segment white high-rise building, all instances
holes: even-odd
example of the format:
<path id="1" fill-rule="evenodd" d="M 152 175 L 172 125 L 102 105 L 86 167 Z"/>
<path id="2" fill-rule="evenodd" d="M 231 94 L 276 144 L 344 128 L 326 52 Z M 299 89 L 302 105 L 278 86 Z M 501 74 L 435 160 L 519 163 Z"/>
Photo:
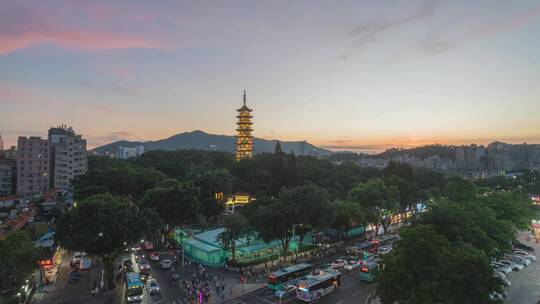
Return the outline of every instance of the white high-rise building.
<path id="1" fill-rule="evenodd" d="M 85 174 L 88 168 L 86 151 L 87 143 L 81 135 L 77 135 L 73 129 L 64 125 L 58 127 L 49 129 L 48 136 L 51 149 L 51 177 L 50 181 L 51 187 L 66 189 L 70 188 L 71 182 L 76 176 Z"/>
<path id="2" fill-rule="evenodd" d="M 2 136 L 0 133 L 0 151 L 4 149 L 3 144 Z"/>

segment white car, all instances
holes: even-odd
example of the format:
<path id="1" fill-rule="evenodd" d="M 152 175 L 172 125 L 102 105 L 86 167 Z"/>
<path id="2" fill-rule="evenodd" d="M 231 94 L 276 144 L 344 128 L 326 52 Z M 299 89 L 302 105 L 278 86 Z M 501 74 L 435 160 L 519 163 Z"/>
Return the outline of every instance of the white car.
<path id="1" fill-rule="evenodd" d="M 489 294 L 490 299 L 496 301 L 503 301 L 504 299 L 503 295 L 497 292 L 493 291 Z"/>
<path id="2" fill-rule="evenodd" d="M 492 262 L 491 265 L 494 269 L 503 272 L 505 274 L 512 272 L 512 269 L 510 268 L 505 265 L 498 262 Z"/>
<path id="3" fill-rule="evenodd" d="M 161 293 L 160 292 L 160 286 L 156 279 L 151 278 L 153 279 L 147 279 L 146 286 L 149 294 Z"/>
<path id="4" fill-rule="evenodd" d="M 275 296 L 281 299 L 289 294 L 294 293 L 295 289 L 296 291 L 296 286 L 287 284 L 284 285 L 284 290 L 279 290 L 275 292 Z"/>
<path id="5" fill-rule="evenodd" d="M 506 257 L 510 259 L 510 260 L 514 262 L 525 266 L 529 266 L 531 264 L 531 260 L 528 259 L 522 256 L 518 255 L 510 255 Z"/>
<path id="6" fill-rule="evenodd" d="M 513 253 L 514 255 L 518 255 L 523 257 L 532 261 L 536 261 L 536 256 L 533 255 L 521 250 L 514 250 Z"/>
<path id="7" fill-rule="evenodd" d="M 359 261 L 351 261 L 343 268 L 347 270 L 352 270 L 358 268 L 363 264 L 361 260 L 357 260 Z"/>
<path id="8" fill-rule="evenodd" d="M 383 255 L 389 253 L 392 249 L 392 247 L 388 245 L 384 246 L 381 246 L 378 250 L 378 254 Z"/>
<path id="9" fill-rule="evenodd" d="M 74 265 L 79 265 L 80 261 L 83 257 L 87 256 L 88 255 L 84 252 L 75 252 L 73 256 L 71 264 L 72 263 Z"/>
<path id="10" fill-rule="evenodd" d="M 168 259 L 165 259 L 161 261 L 161 267 L 164 269 L 170 269 L 172 266 L 172 261 Z"/>
<path id="11" fill-rule="evenodd" d="M 500 260 L 499 263 L 500 263 L 512 269 L 512 270 L 517 271 L 521 270 L 525 267 L 523 265 L 516 263 L 513 262 L 508 260 Z"/>
<path id="12" fill-rule="evenodd" d="M 347 265 L 349 263 L 346 260 L 342 259 L 338 259 L 331 263 L 333 269 L 336 269 L 341 268 Z"/>

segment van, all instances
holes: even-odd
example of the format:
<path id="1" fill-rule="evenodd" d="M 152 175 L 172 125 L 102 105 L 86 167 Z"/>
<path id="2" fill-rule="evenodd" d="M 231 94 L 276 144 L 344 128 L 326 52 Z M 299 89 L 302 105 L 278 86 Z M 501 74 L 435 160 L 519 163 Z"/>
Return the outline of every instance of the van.
<path id="1" fill-rule="evenodd" d="M 86 256 L 85 256 L 81 258 L 79 264 L 79 270 L 83 271 L 86 270 L 91 270 L 92 266 L 92 262 L 90 258 Z"/>

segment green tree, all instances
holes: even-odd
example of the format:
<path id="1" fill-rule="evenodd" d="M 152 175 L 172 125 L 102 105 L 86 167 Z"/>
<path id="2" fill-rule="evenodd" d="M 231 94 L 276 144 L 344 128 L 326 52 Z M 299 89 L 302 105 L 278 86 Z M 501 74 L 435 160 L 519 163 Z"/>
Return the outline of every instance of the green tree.
<path id="1" fill-rule="evenodd" d="M 336 207 L 336 217 L 334 222 L 333 227 L 340 230 L 344 232 L 345 243 L 346 241 L 347 243 L 349 230 L 356 225 L 361 225 L 365 227 L 365 215 L 359 205 L 351 202 L 345 201 L 337 201 L 335 205 Z"/>
<path id="2" fill-rule="evenodd" d="M 419 201 L 420 195 L 418 187 L 415 183 L 408 181 L 401 177 L 394 175 L 385 178 L 384 181 L 385 185 L 396 188 L 398 192 L 399 206 L 402 212 L 413 206 Z"/>
<path id="3" fill-rule="evenodd" d="M 448 180 L 444 190 L 445 197 L 453 201 L 462 203 L 460 202 L 474 201 L 477 196 L 477 189 L 473 183 L 458 176 L 451 176 Z"/>
<path id="4" fill-rule="evenodd" d="M 300 242 L 303 242 L 305 236 L 310 230 L 330 227 L 335 219 L 335 207 L 328 198 L 328 194 L 325 189 L 312 184 L 288 188 L 282 188 L 279 194 L 279 199 L 283 205 L 287 207 L 287 214 L 295 221 L 294 224 L 299 224 L 295 231 L 300 237 Z"/>
<path id="5" fill-rule="evenodd" d="M 4 240 L 0 240 L 0 289 L 7 289 L 16 288 L 22 285 L 31 273 L 36 267 L 37 259 L 36 248 L 27 231 L 20 230 L 14 232 L 8 233 Z"/>
<path id="6" fill-rule="evenodd" d="M 221 242 L 222 246 L 227 250 L 231 252 L 231 259 L 234 264 L 236 261 L 236 241 L 241 238 L 246 236 L 251 232 L 248 222 L 245 217 L 237 213 L 232 215 L 225 217 L 223 223 L 224 227 L 224 231 L 217 236 L 217 240 Z"/>
<path id="7" fill-rule="evenodd" d="M 276 239 L 280 240 L 282 247 L 282 255 L 287 256 L 290 241 L 292 237 L 292 226 L 296 220 L 289 211 L 290 204 L 284 204 L 283 201 L 276 199 L 271 199 L 271 203 L 258 209 L 256 213 L 255 213 L 248 219 L 250 224 L 258 233 L 263 240 L 268 243 Z"/>
<path id="8" fill-rule="evenodd" d="M 112 287 L 115 260 L 128 243 L 139 242 L 149 228 L 144 216 L 134 204 L 125 199 L 113 196 L 107 193 L 89 197 L 67 212 L 58 220 L 55 238 L 66 248 L 73 251 L 84 251 L 90 255 L 98 257 L 102 259 L 108 284 Z"/>
<path id="9" fill-rule="evenodd" d="M 365 211 L 367 221 L 372 223 L 375 227 L 374 235 L 377 235 L 380 226 L 382 225 L 385 232 L 389 226 L 392 218 L 398 210 L 398 192 L 396 188 L 392 187 L 387 187 L 381 179 L 373 179 L 364 183 L 360 183 L 348 193 L 347 200 L 357 204 Z"/>
<path id="10" fill-rule="evenodd" d="M 434 203 L 429 211 L 422 214 L 418 220 L 418 224 L 432 225 L 437 232 L 454 244 L 468 243 L 481 250 L 488 256 L 496 256 L 510 250 L 510 242 L 515 238 L 515 231 L 507 221 L 497 219 L 495 212 L 492 210 L 475 202 L 466 203 L 462 204 L 446 200 L 442 200 Z"/>
<path id="11" fill-rule="evenodd" d="M 402 229 L 401 238 L 394 250 L 383 258 L 384 268 L 377 287 L 377 292 L 380 296 L 383 304 L 397 303 L 422 304 L 427 303 L 476 304 L 485 304 L 490 303 L 488 294 L 493 290 L 500 290 L 500 282 L 493 275 L 493 271 L 489 264 L 489 259 L 480 251 L 470 245 L 464 244 L 453 245 L 440 235 L 436 231 L 431 225 L 418 225 L 411 228 Z"/>
<path id="12" fill-rule="evenodd" d="M 152 209 L 156 211 L 161 219 L 172 228 L 177 225 L 181 225 L 193 222 L 197 217 L 200 208 L 199 195 L 199 189 L 193 185 L 191 181 L 183 181 L 167 180 L 164 186 L 148 190 L 141 200 L 141 206 Z"/>

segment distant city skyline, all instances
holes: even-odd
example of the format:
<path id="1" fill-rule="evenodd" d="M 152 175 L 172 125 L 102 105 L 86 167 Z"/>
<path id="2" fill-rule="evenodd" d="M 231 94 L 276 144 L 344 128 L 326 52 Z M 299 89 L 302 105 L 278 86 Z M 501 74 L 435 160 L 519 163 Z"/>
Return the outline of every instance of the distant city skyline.
<path id="1" fill-rule="evenodd" d="M 302 1 L 151 2 L 143 1 L 7 1 L 0 3 L 0 128 L 5 148 L 16 144 L 18 136 L 45 136 L 51 126 L 66 124 L 72 126 L 87 139 L 89 149 L 118 140 L 155 140 L 194 130 L 216 134 L 235 135 L 235 110 L 241 105 L 243 89 L 247 90 L 249 107 L 254 109 L 254 136 L 266 139 L 303 140 L 330 149 L 379 151 L 392 147 L 411 147 L 435 143 L 456 145 L 500 141 L 511 143 L 540 143 L 540 90 L 537 84 L 540 72 L 540 1 L 417 1 L 402 3 L 375 0 L 334 2 Z"/>

